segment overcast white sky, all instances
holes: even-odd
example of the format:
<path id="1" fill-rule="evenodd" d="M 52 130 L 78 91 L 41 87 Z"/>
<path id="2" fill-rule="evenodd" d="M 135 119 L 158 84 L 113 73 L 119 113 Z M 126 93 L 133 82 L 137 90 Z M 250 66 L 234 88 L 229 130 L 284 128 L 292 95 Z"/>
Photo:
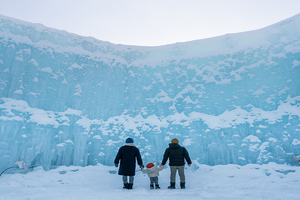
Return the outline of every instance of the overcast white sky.
<path id="1" fill-rule="evenodd" d="M 300 0 L 0 0 L 0 14 L 35 23 L 40 23 L 46 26 L 70 32 L 84 36 L 91 36 L 101 40 L 108 41 L 117 44 L 124 44 L 144 46 L 156 46 L 173 43 L 189 41 L 223 35 L 227 33 L 235 33 L 258 29 L 265 27 L 300 13 Z"/>

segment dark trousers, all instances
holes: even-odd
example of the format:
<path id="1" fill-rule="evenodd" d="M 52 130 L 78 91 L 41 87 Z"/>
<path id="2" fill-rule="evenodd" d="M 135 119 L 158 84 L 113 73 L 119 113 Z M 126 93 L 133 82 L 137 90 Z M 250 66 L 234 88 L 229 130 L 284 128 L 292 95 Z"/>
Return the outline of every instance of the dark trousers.
<path id="1" fill-rule="evenodd" d="M 175 182 L 176 179 L 176 175 L 177 169 L 180 177 L 180 182 L 185 182 L 184 166 L 184 165 L 182 166 L 170 166 L 171 175 L 170 176 L 170 182 Z"/>
<path id="2" fill-rule="evenodd" d="M 150 177 L 150 184 L 152 185 L 156 184 L 154 185 L 158 185 L 158 177 Z"/>

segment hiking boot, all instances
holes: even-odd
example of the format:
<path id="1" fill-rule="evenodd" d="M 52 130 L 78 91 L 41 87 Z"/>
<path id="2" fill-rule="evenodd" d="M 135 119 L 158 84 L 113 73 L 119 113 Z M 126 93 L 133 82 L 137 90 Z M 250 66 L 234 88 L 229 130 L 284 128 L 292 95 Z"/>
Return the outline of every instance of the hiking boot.
<path id="1" fill-rule="evenodd" d="M 154 189 L 154 185 L 152 184 L 150 184 L 150 189 Z"/>
<path id="2" fill-rule="evenodd" d="M 155 187 L 155 189 L 160 189 L 160 188 L 159 184 L 156 184 Z"/>
<path id="3" fill-rule="evenodd" d="M 185 186 L 185 182 L 181 182 L 180 185 L 181 189 L 185 189 L 186 187 Z"/>
<path id="4" fill-rule="evenodd" d="M 123 189 L 128 189 L 128 183 L 124 183 Z"/>
<path id="5" fill-rule="evenodd" d="M 170 182 L 170 187 L 169 185 L 168 189 L 175 189 L 175 182 Z"/>
<path id="6" fill-rule="evenodd" d="M 133 189 L 133 183 L 129 183 L 128 185 L 128 189 Z"/>

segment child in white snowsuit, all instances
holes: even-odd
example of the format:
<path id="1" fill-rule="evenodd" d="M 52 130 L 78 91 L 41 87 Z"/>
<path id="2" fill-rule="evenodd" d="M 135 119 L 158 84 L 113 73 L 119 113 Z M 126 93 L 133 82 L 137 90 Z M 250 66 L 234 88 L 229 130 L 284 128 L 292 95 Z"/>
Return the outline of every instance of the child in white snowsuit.
<path id="1" fill-rule="evenodd" d="M 163 170 L 164 166 L 162 166 L 156 167 L 153 163 L 149 163 L 146 165 L 147 169 L 142 168 L 141 171 L 148 174 L 148 176 L 150 179 L 150 189 L 154 189 L 154 183 L 155 185 L 155 189 L 160 189 L 158 182 L 159 171 Z M 155 163 L 156 165 L 156 162 Z"/>

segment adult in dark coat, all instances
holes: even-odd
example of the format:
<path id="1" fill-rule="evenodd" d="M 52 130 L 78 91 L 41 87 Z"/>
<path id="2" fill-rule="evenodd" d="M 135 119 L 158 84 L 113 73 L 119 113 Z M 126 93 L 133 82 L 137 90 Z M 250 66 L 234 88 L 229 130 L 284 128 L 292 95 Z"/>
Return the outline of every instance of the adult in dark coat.
<path id="1" fill-rule="evenodd" d="M 171 170 L 170 180 L 170 184 L 169 189 L 175 189 L 175 182 L 177 169 L 180 177 L 180 183 L 181 189 L 185 189 L 185 176 L 184 171 L 185 159 L 190 167 L 192 163 L 187 150 L 183 147 L 178 144 L 179 143 L 178 139 L 174 138 L 169 145 L 169 146 L 165 151 L 161 165 L 164 166 L 169 158 L 170 172 Z"/>
<path id="2" fill-rule="evenodd" d="M 132 138 L 127 138 L 126 140 L 126 144 L 120 148 L 118 152 L 114 161 L 115 166 L 118 167 L 119 162 L 120 160 L 120 165 L 119 169 L 118 174 L 123 176 L 124 189 L 132 189 L 134 179 L 136 164 L 136 160 L 141 168 L 144 168 L 139 149 L 132 143 L 134 142 Z M 128 180 L 128 176 L 129 178 L 129 183 Z"/>

